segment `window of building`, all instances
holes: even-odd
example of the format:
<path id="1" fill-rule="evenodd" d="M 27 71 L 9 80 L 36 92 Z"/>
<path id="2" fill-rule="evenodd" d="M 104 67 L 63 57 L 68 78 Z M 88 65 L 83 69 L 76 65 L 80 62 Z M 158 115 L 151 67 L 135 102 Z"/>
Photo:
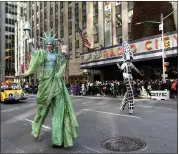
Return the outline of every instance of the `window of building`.
<path id="1" fill-rule="evenodd" d="M 5 31 L 10 32 L 15 32 L 15 29 L 12 27 L 7 27 L 6 25 L 5 30 Z"/>
<path id="2" fill-rule="evenodd" d="M 37 18 L 36 22 L 38 25 L 39 21 L 39 18 Z"/>
<path id="3" fill-rule="evenodd" d="M 42 22 L 43 16 L 41 11 L 40 14 L 40 22 Z"/>
<path id="4" fill-rule="evenodd" d="M 86 20 L 85 20 L 83 21 L 82 22 L 82 28 L 85 29 L 87 24 L 86 25 Z"/>
<path id="5" fill-rule="evenodd" d="M 17 7 L 14 7 L 14 5 L 8 4 L 5 8 L 6 13 L 12 14 L 13 15 L 17 15 Z"/>
<path id="6" fill-rule="evenodd" d="M 94 43 L 98 43 L 99 40 L 98 35 L 99 34 L 92 35 L 94 36 Z"/>
<path id="7" fill-rule="evenodd" d="M 93 16 L 98 15 L 98 3 L 94 2 L 93 3 L 94 10 L 93 14 L 94 12 Z"/>
<path id="8" fill-rule="evenodd" d="M 72 33 L 72 27 L 68 27 L 68 34 L 71 35 Z"/>
<path id="9" fill-rule="evenodd" d="M 21 16 L 23 16 L 24 12 L 22 7 L 20 7 Z M 38 8 L 37 11 L 38 13 Z"/>
<path id="10" fill-rule="evenodd" d="M 31 8 L 29 8 L 29 19 L 31 16 Z"/>
<path id="11" fill-rule="evenodd" d="M 55 26 L 58 26 L 58 16 L 56 14 L 55 19 Z"/>
<path id="12" fill-rule="evenodd" d="M 75 45 L 76 49 L 80 48 L 79 47 L 79 40 L 76 40 Z"/>
<path id="13" fill-rule="evenodd" d="M 72 42 L 69 42 L 69 51 L 73 50 L 72 49 Z"/>
<path id="14" fill-rule="evenodd" d="M 79 58 L 80 56 L 80 52 L 75 52 L 75 58 Z"/>
<path id="15" fill-rule="evenodd" d="M 37 8 L 36 10 L 38 13 L 39 9 L 39 6 L 37 4 Z"/>
<path id="16" fill-rule="evenodd" d="M 118 26 L 116 29 L 116 36 L 122 36 L 122 26 Z"/>
<path id="17" fill-rule="evenodd" d="M 84 1 L 82 1 L 82 11 L 86 11 L 86 2 Z"/>
<path id="18" fill-rule="evenodd" d="M 71 19 L 72 17 L 72 11 L 71 7 L 69 8 L 68 9 L 68 19 Z"/>
<path id="19" fill-rule="evenodd" d="M 34 9 L 32 9 L 32 17 L 34 14 Z"/>
<path id="20" fill-rule="evenodd" d="M 116 8 L 116 15 L 121 14 L 121 5 L 117 5 Z"/>
<path id="21" fill-rule="evenodd" d="M 64 33 L 63 26 L 61 26 L 60 37 L 63 38 L 64 37 Z"/>
<path id="22" fill-rule="evenodd" d="M 45 9 L 44 14 L 44 19 L 48 18 L 47 17 L 47 11 Z"/>
<path id="23" fill-rule="evenodd" d="M 42 9 L 43 2 L 40 2 L 40 9 Z"/>
<path id="24" fill-rule="evenodd" d="M 72 33 L 72 22 L 69 22 L 68 27 L 68 34 L 71 35 Z"/>
<path id="25" fill-rule="evenodd" d="M 60 2 L 60 9 L 63 9 L 63 2 Z"/>
<path id="26" fill-rule="evenodd" d="M 45 23 L 44 27 L 44 31 L 47 31 L 47 25 Z"/>
<path id="27" fill-rule="evenodd" d="M 128 1 L 128 10 L 129 10 L 133 9 L 134 3 L 133 1 Z"/>
<path id="28" fill-rule="evenodd" d="M 129 32 L 128 35 L 128 41 L 132 41 L 131 32 Z"/>
<path id="29" fill-rule="evenodd" d="M 98 15 L 94 16 L 93 21 L 94 24 L 98 23 L 98 16 L 96 16 Z"/>
<path id="30" fill-rule="evenodd" d="M 53 12 L 53 7 L 50 7 L 50 13 L 52 16 Z"/>
<path id="31" fill-rule="evenodd" d="M 128 31 L 130 34 L 131 30 L 131 23 L 128 23 Z"/>
<path id="32" fill-rule="evenodd" d="M 79 11 L 77 7 L 77 10 L 75 7 L 75 16 L 78 16 L 79 15 Z"/>
<path id="33" fill-rule="evenodd" d="M 53 28 L 53 21 L 50 21 L 50 28 Z"/>
<path id="34" fill-rule="evenodd" d="M 57 13 L 58 9 L 58 4 L 59 3 L 55 2 L 55 10 Z"/>
<path id="35" fill-rule="evenodd" d="M 80 21 L 76 20 L 77 24 L 75 24 L 75 32 L 78 32 L 79 22 Z"/>
<path id="36" fill-rule="evenodd" d="M 86 28 L 86 10 L 82 12 L 82 27 L 83 29 Z"/>
<path id="37" fill-rule="evenodd" d="M 29 9 L 31 6 L 31 2 L 29 2 Z"/>
<path id="38" fill-rule="evenodd" d="M 44 5 L 46 8 L 47 4 L 47 1 L 44 1 Z"/>
<path id="39" fill-rule="evenodd" d="M 60 16 L 60 23 L 63 24 L 63 13 L 61 13 Z"/>
<path id="40" fill-rule="evenodd" d="M 5 19 L 6 22 L 4 23 L 8 24 L 9 22 L 8 23 L 8 18 Z"/>

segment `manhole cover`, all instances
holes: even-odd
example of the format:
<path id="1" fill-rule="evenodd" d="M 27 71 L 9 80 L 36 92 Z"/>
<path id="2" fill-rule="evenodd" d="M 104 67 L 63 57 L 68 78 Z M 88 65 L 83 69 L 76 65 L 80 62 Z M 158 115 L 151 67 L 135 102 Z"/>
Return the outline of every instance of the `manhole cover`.
<path id="1" fill-rule="evenodd" d="M 113 138 L 106 140 L 102 142 L 102 147 L 106 149 L 111 151 L 126 152 L 137 151 L 142 149 L 146 146 L 146 142 L 145 142 L 141 140 L 136 138 L 126 137 L 116 137 L 118 138 Z"/>

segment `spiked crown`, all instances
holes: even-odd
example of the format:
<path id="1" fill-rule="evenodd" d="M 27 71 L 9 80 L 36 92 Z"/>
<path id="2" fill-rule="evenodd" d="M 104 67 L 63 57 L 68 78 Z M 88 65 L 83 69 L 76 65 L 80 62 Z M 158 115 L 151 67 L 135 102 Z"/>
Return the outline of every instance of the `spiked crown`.
<path id="1" fill-rule="evenodd" d="M 47 45 L 48 41 L 49 43 L 50 41 L 53 46 L 55 44 L 55 40 L 59 40 L 57 39 L 55 39 L 55 37 L 57 33 L 56 33 L 52 38 L 50 33 L 48 33 L 48 35 L 44 32 L 45 38 L 39 37 L 44 40 L 45 45 Z"/>

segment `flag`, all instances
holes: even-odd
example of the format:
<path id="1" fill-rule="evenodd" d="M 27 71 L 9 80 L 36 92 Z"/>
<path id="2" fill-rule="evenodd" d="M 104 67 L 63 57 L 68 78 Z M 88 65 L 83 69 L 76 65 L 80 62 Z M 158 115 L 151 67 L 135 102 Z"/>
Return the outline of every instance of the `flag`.
<path id="1" fill-rule="evenodd" d="M 82 38 L 84 44 L 87 48 L 91 48 L 91 44 L 88 39 L 83 33 L 82 29 L 81 29 L 76 21 L 75 20 L 76 27 L 77 25 L 78 33 L 79 33 L 81 38 Z"/>
<path id="2" fill-rule="evenodd" d="M 27 52 L 26 56 L 27 54 L 27 59 L 30 63 L 31 56 L 31 53 L 29 52 Z"/>
<path id="3" fill-rule="evenodd" d="M 21 73 L 24 73 L 25 67 L 24 69 L 24 64 L 21 64 Z"/>

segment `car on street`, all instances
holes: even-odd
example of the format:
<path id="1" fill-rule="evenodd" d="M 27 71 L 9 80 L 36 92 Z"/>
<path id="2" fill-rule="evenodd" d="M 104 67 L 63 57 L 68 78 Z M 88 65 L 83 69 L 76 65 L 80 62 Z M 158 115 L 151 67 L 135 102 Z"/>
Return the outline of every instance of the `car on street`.
<path id="1" fill-rule="evenodd" d="M 24 93 L 21 87 L 16 83 L 12 83 L 11 85 L 7 85 L 5 84 L 1 85 L 0 101 L 3 103 L 10 101 L 15 101 L 24 100 L 28 98 L 28 94 Z"/>

